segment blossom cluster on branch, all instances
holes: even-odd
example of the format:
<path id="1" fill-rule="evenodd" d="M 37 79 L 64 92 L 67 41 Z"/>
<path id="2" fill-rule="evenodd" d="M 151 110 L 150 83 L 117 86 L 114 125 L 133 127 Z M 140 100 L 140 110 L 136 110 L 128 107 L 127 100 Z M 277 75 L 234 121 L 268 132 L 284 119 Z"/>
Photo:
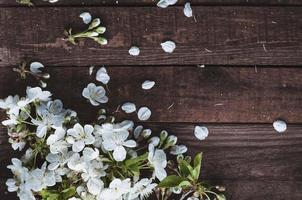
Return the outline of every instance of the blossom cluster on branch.
<path id="1" fill-rule="evenodd" d="M 12 164 L 8 166 L 14 176 L 6 181 L 9 192 L 16 192 L 20 200 L 33 200 L 37 199 L 48 200 L 137 200 L 155 197 L 162 200 L 172 199 L 176 195 L 180 199 L 194 200 L 199 199 L 216 199 L 221 200 L 225 199 L 223 194 L 224 188 L 219 186 L 212 187 L 200 180 L 200 174 L 202 157 L 201 153 L 197 154 L 194 159 L 185 155 L 187 149 L 186 145 L 179 144 L 176 136 L 170 135 L 165 131 L 156 134 L 140 125 L 136 126 L 133 121 L 127 120 L 116 122 L 114 116 L 106 115 L 106 109 L 102 109 L 99 118 L 90 124 L 84 124 L 80 122 L 75 111 L 69 109 L 65 109 L 61 100 L 52 98 L 51 92 L 43 90 L 39 87 L 27 87 L 25 97 L 10 96 L 0 101 L 0 108 L 6 111 L 7 119 L 1 123 L 8 128 L 9 141 L 13 149 L 25 154 L 20 158 L 12 158 Z M 108 101 L 104 87 L 90 83 L 83 91 L 82 95 L 95 107 Z M 96 75 L 97 80 L 104 84 L 108 83 L 110 78 L 105 67 L 99 69 Z M 151 111 L 145 108 L 138 112 L 139 119 L 146 120 L 150 117 Z M 135 105 L 128 102 L 121 108 L 126 114 L 136 110 Z M 148 81 L 143 83 L 142 88 L 151 89 L 155 83 Z M 199 129 L 194 132 L 202 133 Z"/>

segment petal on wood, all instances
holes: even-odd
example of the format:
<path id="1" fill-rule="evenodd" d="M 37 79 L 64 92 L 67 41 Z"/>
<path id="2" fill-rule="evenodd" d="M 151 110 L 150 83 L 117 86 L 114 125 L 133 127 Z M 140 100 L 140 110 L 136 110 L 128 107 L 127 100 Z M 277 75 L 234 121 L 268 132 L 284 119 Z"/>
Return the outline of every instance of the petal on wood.
<path id="1" fill-rule="evenodd" d="M 151 116 L 151 110 L 149 108 L 145 107 L 141 107 L 138 112 L 138 116 L 139 120 L 144 121 L 148 120 Z"/>

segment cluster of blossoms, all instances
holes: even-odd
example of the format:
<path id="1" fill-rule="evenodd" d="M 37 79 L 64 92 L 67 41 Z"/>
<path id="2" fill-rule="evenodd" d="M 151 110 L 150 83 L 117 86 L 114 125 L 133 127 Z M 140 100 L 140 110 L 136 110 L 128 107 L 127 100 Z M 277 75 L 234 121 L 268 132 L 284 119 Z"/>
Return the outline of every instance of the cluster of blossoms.
<path id="1" fill-rule="evenodd" d="M 119 123 L 115 121 L 113 116 L 107 116 L 104 108 L 102 114 L 94 123 L 82 125 L 79 120 L 75 111 L 64 108 L 61 99 L 52 100 L 50 91 L 44 91 L 39 87 L 28 87 L 26 91 L 26 97 L 10 96 L 0 102 L 0 108 L 6 111 L 7 119 L 1 123 L 8 128 L 9 141 L 14 150 L 18 150 L 24 154 L 20 159 L 12 158 L 12 164 L 8 166 L 14 177 L 7 180 L 8 192 L 16 192 L 20 200 L 33 200 L 37 199 L 48 200 L 136 200 L 145 199 L 153 195 L 159 199 L 166 200 L 176 195 L 180 195 L 179 199 L 193 200 L 206 198 L 224 200 L 223 187 L 209 187 L 203 182 L 199 181 L 201 162 L 201 153 L 196 156 L 192 163 L 190 156 L 183 156 L 187 151 L 187 147 L 178 143 L 176 135 L 169 135 L 167 130 L 153 135 L 151 129 L 145 129 L 142 125 L 135 126 L 134 122 L 126 120 Z M 95 106 L 108 102 L 105 89 L 91 82 L 83 91 L 83 96 L 89 99 L 90 103 Z M 97 79 L 104 84 L 108 83 L 110 79 L 105 68 L 101 68 L 97 74 Z M 149 89 L 154 86 L 154 82 L 145 82 L 142 87 Z M 135 109 L 128 103 L 123 110 L 128 112 Z M 145 110 L 143 116 L 147 116 Z"/>

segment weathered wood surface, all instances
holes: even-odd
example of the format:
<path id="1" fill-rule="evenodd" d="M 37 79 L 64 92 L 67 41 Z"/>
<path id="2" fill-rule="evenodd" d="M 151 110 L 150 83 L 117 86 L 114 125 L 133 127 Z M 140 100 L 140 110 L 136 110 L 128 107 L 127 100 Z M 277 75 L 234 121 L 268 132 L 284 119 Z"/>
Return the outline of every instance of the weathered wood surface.
<path id="1" fill-rule="evenodd" d="M 298 200 L 302 195 L 302 159 L 301 155 L 302 149 L 302 125 L 289 125 L 288 130 L 283 134 L 279 134 L 275 132 L 270 124 L 265 125 L 257 124 L 205 124 L 209 129 L 210 133 L 208 138 L 203 141 L 197 140 L 193 135 L 194 124 L 172 123 L 145 123 L 144 127 L 153 129 L 155 134 L 164 129 L 177 136 L 182 143 L 190 146 L 190 154 L 196 153 L 200 151 L 204 151 L 204 158 L 202 176 L 205 179 L 211 179 L 211 182 L 217 184 L 225 184 L 227 187 L 227 195 L 230 200 L 246 200 L 275 199 L 273 200 L 289 199 Z M 4 169 L 8 161 L 8 155 L 12 156 L 9 150 L 9 146 L 6 141 L 6 131 L 3 127 L 0 131 L 2 146 L 0 159 L 1 167 L 1 172 L 0 177 L 8 177 L 7 170 Z M 285 198 L 286 196 L 291 198 Z"/>
<path id="2" fill-rule="evenodd" d="M 51 8 L 47 7 L 31 9 L 27 8 L 0 8 L 0 67 L 14 65 L 25 57 L 42 59 L 46 64 L 57 66 L 83 66 L 93 64 L 128 65 L 187 65 L 191 64 L 234 65 L 292 65 L 299 66 L 302 62 L 302 7 L 217 7 L 195 6 L 194 11 L 196 19 L 184 17 L 182 7 L 174 7 L 167 9 L 161 9 L 153 7 L 102 7 L 94 8 L 90 7 L 76 8 L 72 7 L 64 8 Z M 102 19 L 108 30 L 106 36 L 109 41 L 108 45 L 102 47 L 89 40 L 82 41 L 77 47 L 67 44 L 62 40 L 64 28 L 72 27 L 80 31 L 84 26 L 78 15 L 84 11 L 90 11 L 93 15 Z M 164 53 L 159 44 L 166 40 L 175 40 L 177 47 L 173 54 Z M 141 55 L 137 57 L 130 56 L 127 51 L 133 44 L 141 47 Z"/>
<path id="3" fill-rule="evenodd" d="M 49 3 L 42 0 L 33 0 L 36 6 L 62 6 L 60 5 L 67 6 L 102 6 L 106 5 L 125 6 L 155 6 L 158 1 L 156 0 L 99 0 L 61 0 L 54 4 Z M 249 5 L 262 5 L 260 6 L 269 5 L 302 5 L 302 2 L 299 0 L 190 0 L 192 5 L 242 5 L 240 6 Z M 0 6 L 21 6 L 14 0 L 0 0 Z M 188 1 L 183 0 L 179 0 L 176 5 L 182 5 Z"/>
<path id="4" fill-rule="evenodd" d="M 108 72 L 112 78 L 108 85 L 109 104 L 110 112 L 115 111 L 117 107 L 127 101 L 134 102 L 138 106 L 149 106 L 153 112 L 150 122 L 203 122 L 254 123 L 271 123 L 280 117 L 290 123 L 302 123 L 302 109 L 301 105 L 302 99 L 302 75 L 299 68 L 238 67 L 234 68 L 224 67 L 207 67 L 203 68 L 193 67 L 163 67 L 112 67 L 108 66 Z M 51 74 L 51 78 L 48 82 L 48 89 L 54 94 L 54 98 L 62 99 L 66 107 L 77 110 L 81 120 L 94 119 L 100 107 L 92 107 L 81 94 L 83 89 L 91 82 L 101 85 L 101 83 L 95 82 L 95 73 L 100 67 L 96 67 L 93 75 L 89 76 L 87 67 L 50 67 L 46 70 Z M 0 98 L 15 94 L 24 94 L 27 85 L 36 86 L 38 82 L 21 80 L 10 68 L 0 68 Z M 144 80 L 153 80 L 157 83 L 152 90 L 148 91 L 141 89 L 141 85 Z M 120 109 L 116 114 L 122 118 L 126 116 Z M 127 116 L 137 121 L 136 113 Z"/>

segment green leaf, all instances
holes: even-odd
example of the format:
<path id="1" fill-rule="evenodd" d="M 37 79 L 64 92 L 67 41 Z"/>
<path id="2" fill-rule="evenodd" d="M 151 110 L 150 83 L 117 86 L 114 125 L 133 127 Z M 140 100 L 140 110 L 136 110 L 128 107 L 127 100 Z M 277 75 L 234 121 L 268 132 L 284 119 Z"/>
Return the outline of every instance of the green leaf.
<path id="1" fill-rule="evenodd" d="M 179 186 L 178 185 L 182 182 L 186 180 L 182 177 L 181 177 L 174 175 L 170 175 L 172 176 L 168 176 L 164 179 L 158 184 L 158 187 L 167 188 Z"/>
<path id="2" fill-rule="evenodd" d="M 61 198 L 65 200 L 66 198 L 66 200 L 72 197 L 76 194 L 76 189 L 75 187 L 71 187 L 62 191 L 60 197 L 61 195 Z"/>
<path id="3" fill-rule="evenodd" d="M 193 185 L 188 181 L 183 181 L 177 186 L 182 187 L 188 187 Z"/>
<path id="4" fill-rule="evenodd" d="M 137 164 L 143 161 L 147 160 L 148 154 L 149 153 L 146 153 L 142 155 L 135 158 L 129 159 L 128 158 L 125 162 L 125 165 L 128 167 L 134 164 Z"/>
<path id="5" fill-rule="evenodd" d="M 182 160 L 179 161 L 179 166 L 178 166 L 180 173 L 183 177 L 187 177 L 190 173 L 189 167 L 191 167 L 186 161 Z"/>
<path id="6" fill-rule="evenodd" d="M 200 153 L 196 155 L 194 159 L 194 168 L 192 172 L 191 172 L 194 179 L 194 180 L 198 180 L 200 175 L 201 167 L 202 157 L 202 153 Z"/>

